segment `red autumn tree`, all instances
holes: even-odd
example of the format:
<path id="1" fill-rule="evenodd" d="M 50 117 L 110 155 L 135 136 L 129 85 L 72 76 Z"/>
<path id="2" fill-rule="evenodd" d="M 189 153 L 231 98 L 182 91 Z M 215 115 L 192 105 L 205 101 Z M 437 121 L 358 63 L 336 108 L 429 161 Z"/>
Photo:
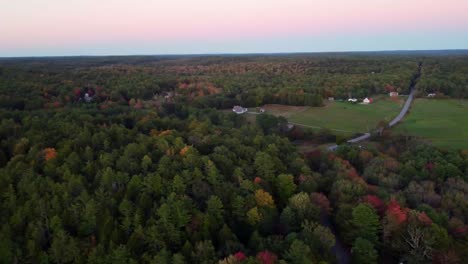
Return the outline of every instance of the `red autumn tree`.
<path id="1" fill-rule="evenodd" d="M 44 159 L 47 161 L 51 159 L 56 158 L 57 154 L 56 150 L 54 149 L 56 148 L 45 148 L 44 151 Z"/>
<path id="2" fill-rule="evenodd" d="M 432 172 L 432 171 L 434 168 L 434 164 L 432 162 L 428 162 L 425 166 L 425 167 L 427 171 Z"/>
<path id="3" fill-rule="evenodd" d="M 75 97 L 81 97 L 82 90 L 79 88 L 75 88 L 77 89 L 74 89 L 73 94 L 74 92 Z"/>
<path id="4" fill-rule="evenodd" d="M 255 177 L 254 182 L 255 184 L 259 184 L 263 181 L 262 180 L 261 178 L 257 176 L 258 177 Z"/>
<path id="5" fill-rule="evenodd" d="M 236 253 L 235 252 L 234 256 L 236 259 L 236 260 L 240 262 L 245 260 L 247 258 L 245 254 L 242 252 L 240 251 Z"/>
<path id="6" fill-rule="evenodd" d="M 394 199 L 391 199 L 390 203 L 388 204 L 386 213 L 387 217 L 393 220 L 398 224 L 403 224 L 407 219 L 408 218 L 407 209 L 402 209 L 398 202 Z"/>
<path id="7" fill-rule="evenodd" d="M 418 221 L 422 224 L 426 226 L 430 226 L 432 225 L 432 221 L 431 218 L 429 218 L 425 212 L 421 212 L 423 213 L 419 213 L 417 217 Z"/>
<path id="8" fill-rule="evenodd" d="M 364 202 L 367 203 L 373 207 L 379 214 L 383 214 L 383 213 L 385 210 L 385 205 L 383 201 L 378 197 L 374 195 L 368 195 L 363 198 Z"/>
<path id="9" fill-rule="evenodd" d="M 272 264 L 276 263 L 277 257 L 274 253 L 270 252 L 267 250 L 260 252 L 257 255 L 257 259 L 263 264 Z"/>
<path id="10" fill-rule="evenodd" d="M 323 213 L 329 214 L 331 212 L 331 208 L 329 199 L 322 193 L 312 193 L 310 196 L 313 203 L 318 206 L 321 210 L 322 214 Z"/>
<path id="11" fill-rule="evenodd" d="M 397 89 L 395 87 L 389 84 L 387 84 L 384 88 L 386 92 L 393 92 Z"/>

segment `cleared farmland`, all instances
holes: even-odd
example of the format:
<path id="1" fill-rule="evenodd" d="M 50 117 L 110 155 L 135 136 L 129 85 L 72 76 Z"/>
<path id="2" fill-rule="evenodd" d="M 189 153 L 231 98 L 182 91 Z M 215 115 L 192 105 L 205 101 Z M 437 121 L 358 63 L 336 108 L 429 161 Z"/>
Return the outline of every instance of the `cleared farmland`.
<path id="1" fill-rule="evenodd" d="M 354 104 L 346 102 L 333 102 L 324 107 L 312 107 L 304 111 L 289 115 L 288 121 L 313 128 L 324 128 L 340 132 L 355 133 L 362 133 L 370 131 L 377 126 L 380 121 L 389 121 L 397 115 L 401 108 L 404 100 L 391 100 L 387 98 L 379 98 L 373 103 L 368 105 L 362 104 Z"/>
<path id="2" fill-rule="evenodd" d="M 435 145 L 443 148 L 456 149 L 468 149 L 468 100 L 443 99 L 416 99 L 414 102 L 409 114 L 405 118 L 402 123 L 395 127 L 395 131 L 399 133 L 415 136 L 431 141 Z"/>

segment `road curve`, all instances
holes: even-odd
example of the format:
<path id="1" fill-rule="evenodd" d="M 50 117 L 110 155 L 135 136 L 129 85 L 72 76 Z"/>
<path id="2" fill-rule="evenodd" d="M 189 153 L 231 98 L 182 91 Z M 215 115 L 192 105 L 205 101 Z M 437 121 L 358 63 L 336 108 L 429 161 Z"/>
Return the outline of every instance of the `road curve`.
<path id="1" fill-rule="evenodd" d="M 421 74 L 422 64 L 423 63 L 419 63 L 418 70 L 418 71 L 413 77 L 411 81 L 409 89 L 410 91 L 409 95 L 403 107 L 398 115 L 393 120 L 389 122 L 388 127 L 391 127 L 390 128 L 394 126 L 403 119 L 403 118 L 407 113 L 413 101 L 416 90 L 415 91 L 415 86 Z M 369 132 L 358 137 L 348 140 L 347 143 L 357 143 L 366 140 L 371 137 L 371 133 Z M 328 149 L 330 151 L 335 151 L 338 147 L 338 145 L 334 144 L 336 145 L 329 146 Z"/>

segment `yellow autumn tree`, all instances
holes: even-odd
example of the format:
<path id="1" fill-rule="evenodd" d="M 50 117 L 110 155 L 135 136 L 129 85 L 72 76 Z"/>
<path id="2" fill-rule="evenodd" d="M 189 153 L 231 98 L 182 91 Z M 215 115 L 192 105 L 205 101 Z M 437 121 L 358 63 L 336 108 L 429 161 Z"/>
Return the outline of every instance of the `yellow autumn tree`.
<path id="1" fill-rule="evenodd" d="M 255 192 L 255 199 L 258 206 L 263 207 L 274 207 L 274 201 L 271 195 L 267 192 L 262 189 L 260 189 Z"/>
<path id="2" fill-rule="evenodd" d="M 246 215 L 247 215 L 247 222 L 252 225 L 254 226 L 258 224 L 262 220 L 262 216 L 257 207 L 254 207 L 248 211 Z"/>

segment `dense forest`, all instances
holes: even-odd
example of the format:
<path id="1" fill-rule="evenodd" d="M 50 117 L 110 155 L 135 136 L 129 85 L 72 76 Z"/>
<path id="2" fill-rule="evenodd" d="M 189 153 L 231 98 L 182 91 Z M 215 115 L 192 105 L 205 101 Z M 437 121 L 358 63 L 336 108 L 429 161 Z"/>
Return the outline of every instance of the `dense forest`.
<path id="1" fill-rule="evenodd" d="M 440 97 L 447 96 L 458 98 L 468 98 L 468 61 L 466 56 L 460 56 L 462 57 L 438 58 L 440 57 L 426 59 L 424 68 L 422 73 L 423 77 L 419 83 L 417 88 L 423 96 L 430 93 L 437 93 Z"/>
<path id="2" fill-rule="evenodd" d="M 81 95 L 87 92 L 92 94 L 98 102 L 114 102 L 127 103 L 131 100 L 148 102 L 155 98 L 166 94 L 179 95 L 199 107 L 229 108 L 236 104 L 240 104 L 250 107 L 271 103 L 320 106 L 323 98 L 334 97 L 344 99 L 350 96 L 359 97 L 392 91 L 407 93 L 410 79 L 417 69 L 419 58 L 415 57 L 385 56 L 374 57 L 364 56 L 345 56 L 327 57 L 306 55 L 286 56 L 240 56 L 220 57 L 216 56 L 202 57 L 158 57 L 102 58 L 76 59 L 76 61 L 65 58 L 59 59 L 36 59 L 10 60 L 5 59 L 0 61 L 0 107 L 23 109 L 39 109 L 45 104 L 54 105 L 66 105 L 71 103 Z"/>
<path id="3" fill-rule="evenodd" d="M 341 145 L 336 152 L 313 149 L 300 153 L 293 141 L 303 139 L 325 142 L 335 139 L 327 133 L 288 128 L 286 119 L 265 114 L 252 123 L 244 116 L 217 110 L 237 104 L 254 105 L 270 102 L 305 105 L 308 94 L 311 106 L 330 96 L 341 98 L 393 91 L 405 92 L 421 57 L 409 56 L 345 56 L 280 55 L 274 56 L 222 56 L 25 59 L 5 59 L 0 62 L 0 211 L 0 263 L 258 263 L 463 263 L 468 256 L 468 150 L 446 151 L 409 137 L 397 136 L 385 130 L 365 145 Z M 439 78 L 437 68 L 448 70 L 448 57 L 432 57 L 422 77 Z M 458 96 L 459 85 L 466 85 L 466 78 L 460 77 L 449 90 L 436 90 L 450 96 Z M 467 65 L 462 59 L 455 59 L 457 65 Z"/>

